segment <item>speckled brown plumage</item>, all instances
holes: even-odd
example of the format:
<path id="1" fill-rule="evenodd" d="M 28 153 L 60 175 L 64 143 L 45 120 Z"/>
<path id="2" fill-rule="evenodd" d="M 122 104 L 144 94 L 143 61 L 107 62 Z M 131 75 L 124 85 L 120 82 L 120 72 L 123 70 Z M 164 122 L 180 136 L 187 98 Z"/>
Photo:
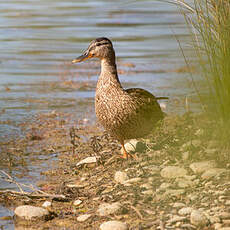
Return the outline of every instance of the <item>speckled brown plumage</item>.
<path id="1" fill-rule="evenodd" d="M 163 118 L 163 113 L 157 101 L 157 98 L 147 91 L 139 88 L 123 89 L 118 78 L 115 57 L 115 53 L 111 41 L 106 38 L 98 38 L 90 43 L 88 48 L 83 55 L 73 61 L 73 63 L 79 62 L 94 57 L 101 59 L 101 73 L 97 83 L 95 99 L 95 109 L 97 118 L 103 127 L 115 138 L 120 142 L 123 148 L 125 158 L 129 158 L 124 146 L 124 140 L 143 137 L 149 134 L 159 120 Z"/>

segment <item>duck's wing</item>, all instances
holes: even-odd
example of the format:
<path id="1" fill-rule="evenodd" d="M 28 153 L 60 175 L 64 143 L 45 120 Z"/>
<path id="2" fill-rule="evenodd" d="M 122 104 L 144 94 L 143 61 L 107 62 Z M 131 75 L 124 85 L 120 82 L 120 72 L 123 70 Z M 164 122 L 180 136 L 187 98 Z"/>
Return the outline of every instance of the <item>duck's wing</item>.
<path id="1" fill-rule="evenodd" d="M 153 116 L 153 115 L 160 118 L 161 117 L 163 117 L 163 111 L 162 113 L 159 103 L 156 101 L 159 99 L 149 92 L 143 89 L 139 88 L 131 88 L 125 90 L 133 100 L 134 101 L 136 102 L 136 109 L 139 110 L 143 111 L 145 114 L 145 116 Z M 160 99 L 162 99 L 161 97 Z"/>

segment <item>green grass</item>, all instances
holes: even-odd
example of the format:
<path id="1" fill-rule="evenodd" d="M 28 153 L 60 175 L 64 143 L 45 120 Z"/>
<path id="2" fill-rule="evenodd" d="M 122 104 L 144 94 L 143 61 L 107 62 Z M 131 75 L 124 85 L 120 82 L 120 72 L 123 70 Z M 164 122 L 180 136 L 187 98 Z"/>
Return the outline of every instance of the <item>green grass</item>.
<path id="1" fill-rule="evenodd" d="M 229 145 L 230 135 L 230 57 L 230 0 L 195 0 L 190 4 L 187 3 L 181 0 L 173 0 L 169 2 L 179 5 L 180 8 L 185 17 L 186 22 L 192 38 L 192 46 L 196 54 L 199 65 L 198 69 L 202 79 L 202 85 L 205 85 L 205 88 L 200 88 L 194 76 L 192 76 L 195 83 L 195 88 L 203 108 L 205 108 L 209 118 L 215 120 L 217 124 L 219 134 L 224 143 Z M 188 66 L 189 64 L 188 59 L 190 58 L 183 55 Z"/>

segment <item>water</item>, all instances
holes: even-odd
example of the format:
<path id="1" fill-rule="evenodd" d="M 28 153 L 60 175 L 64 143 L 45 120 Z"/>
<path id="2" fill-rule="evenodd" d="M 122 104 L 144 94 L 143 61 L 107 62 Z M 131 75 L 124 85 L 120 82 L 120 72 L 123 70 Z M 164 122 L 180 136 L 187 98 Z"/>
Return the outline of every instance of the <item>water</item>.
<path id="1" fill-rule="evenodd" d="M 58 0 L 19 0 L 6 1 L 0 0 L 1 17 L 0 36 L 0 122 L 10 121 L 5 124 L 0 124 L 0 139 L 20 135 L 20 131 L 17 127 L 17 124 L 39 112 L 48 112 L 53 110 L 64 111 L 73 111 L 80 116 L 84 117 L 87 110 L 93 107 L 95 85 L 99 71 L 99 61 L 92 61 L 75 65 L 70 64 L 71 60 L 80 54 L 88 45 L 91 40 L 102 36 L 110 38 L 113 42 L 117 57 L 119 69 L 121 70 L 120 79 L 125 87 L 142 87 L 159 96 L 169 96 L 171 100 L 181 98 L 191 93 L 191 89 L 185 87 L 186 74 L 180 74 L 173 70 L 185 65 L 177 42 L 174 35 L 179 39 L 182 45 L 187 43 L 189 38 L 183 18 L 175 6 L 157 1 L 134 1 L 120 0 L 114 1 L 102 0 L 74 1 L 68 0 L 64 1 Z M 88 81 L 88 87 L 68 87 L 60 82 L 72 80 L 82 84 Z M 41 169 L 37 168 L 31 176 L 31 169 L 27 175 L 37 179 Z M 7 210 L 0 208 L 0 215 L 7 215 Z M 168 110 L 175 110 L 173 103 L 169 103 Z M 12 223 L 5 223 L 5 229 L 12 227 Z M 1 184 L 2 189 L 7 186 Z M 183 105 L 178 110 L 183 110 Z"/>

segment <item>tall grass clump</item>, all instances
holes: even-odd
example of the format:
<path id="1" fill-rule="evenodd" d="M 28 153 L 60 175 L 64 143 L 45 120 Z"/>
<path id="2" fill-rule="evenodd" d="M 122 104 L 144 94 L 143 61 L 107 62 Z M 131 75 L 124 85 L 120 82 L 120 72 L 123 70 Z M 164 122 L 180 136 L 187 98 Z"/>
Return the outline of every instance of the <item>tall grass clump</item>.
<path id="1" fill-rule="evenodd" d="M 210 119 L 214 119 L 219 129 L 221 137 L 224 141 L 226 145 L 227 142 L 230 147 L 230 69 L 230 0 L 193 0 L 189 2 L 186 2 L 182 0 L 173 0 L 172 2 L 177 4 L 190 11 L 188 12 L 182 11 L 185 17 L 187 25 L 191 34 L 193 47 L 199 63 L 199 73 L 206 89 L 202 89 L 198 86 L 195 87 L 201 102 L 207 113 Z M 189 66 L 187 59 L 186 62 Z"/>

